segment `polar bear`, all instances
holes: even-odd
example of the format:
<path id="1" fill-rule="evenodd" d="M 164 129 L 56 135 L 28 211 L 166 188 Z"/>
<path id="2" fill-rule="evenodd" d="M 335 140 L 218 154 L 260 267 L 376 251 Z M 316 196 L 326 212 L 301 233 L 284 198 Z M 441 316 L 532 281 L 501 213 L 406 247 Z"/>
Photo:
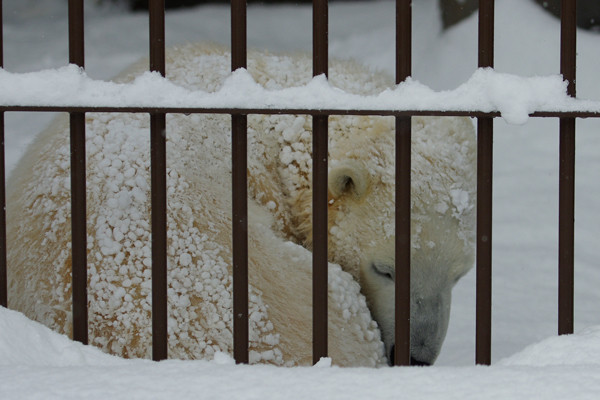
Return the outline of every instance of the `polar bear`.
<path id="1" fill-rule="evenodd" d="M 375 366 L 387 363 L 393 350 L 394 212 L 394 118 L 363 116 L 329 116 L 329 351 L 334 363 L 343 366 Z M 311 363 L 311 117 L 293 115 L 249 115 L 248 120 L 248 160 L 250 361 L 289 366 Z M 232 352 L 230 148 L 231 117 L 227 115 L 195 114 L 190 115 L 168 114 L 167 121 L 169 356 L 179 358 L 210 358 L 215 352 Z M 86 115 L 89 327 L 90 343 L 124 357 L 149 357 L 151 345 L 151 279 L 149 179 L 149 118 L 147 114 L 90 113 Z M 448 324 L 451 288 L 473 265 L 475 181 L 475 144 L 472 122 L 465 118 L 412 117 L 412 197 L 411 357 L 416 364 L 433 364 L 440 350 Z M 71 332 L 69 140 L 67 118 L 61 117 L 35 139 L 10 176 L 7 195 L 9 288 L 9 305 L 59 332 Z M 225 48 L 207 44 L 190 44 L 167 51 L 167 77 L 177 85 L 210 92 L 218 90 L 229 74 L 230 57 Z M 249 52 L 247 69 L 255 81 L 270 90 L 305 84 L 311 80 L 311 57 Z M 348 62 L 330 62 L 330 83 L 350 93 L 365 95 L 380 92 L 394 84 L 388 78 Z M 138 62 L 115 80 L 126 83 L 145 71 L 148 62 Z"/>

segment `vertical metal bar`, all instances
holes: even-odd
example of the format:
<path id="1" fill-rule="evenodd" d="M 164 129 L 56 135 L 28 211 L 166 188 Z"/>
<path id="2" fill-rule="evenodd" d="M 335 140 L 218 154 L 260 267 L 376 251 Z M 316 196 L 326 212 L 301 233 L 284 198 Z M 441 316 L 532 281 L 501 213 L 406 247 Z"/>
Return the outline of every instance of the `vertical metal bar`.
<path id="1" fill-rule="evenodd" d="M 573 334 L 574 324 L 574 206 L 575 176 L 575 118 L 570 118 L 560 118 L 559 163 L 559 262 L 558 285 L 558 334 Z"/>
<path id="2" fill-rule="evenodd" d="M 247 23 L 246 0 L 232 0 L 231 5 L 231 29 L 232 51 L 232 71 L 241 68 L 246 68 L 247 64 Z"/>
<path id="3" fill-rule="evenodd" d="M 6 207 L 5 192 L 5 147 L 4 112 L 0 112 L 0 306 L 7 307 L 8 292 L 7 285 L 7 273 L 6 250 L 6 215 L 5 211 Z M 0 57 L 0 68 L 2 68 L 2 61 Z M 0 14 L 0 20 L 2 17 L 1 12 Z"/>
<path id="4" fill-rule="evenodd" d="M 5 130 L 4 113 L 3 110 L 0 114 L 0 199 L 0 306 L 7 307 L 7 300 L 8 296 L 7 283 L 6 249 L 6 240 L 5 187 Z M 3 25 L 2 0 L 0 0 L 0 68 L 3 68 Z"/>
<path id="5" fill-rule="evenodd" d="M 249 337 L 248 314 L 248 218 L 247 195 L 247 115 L 232 114 L 232 215 L 233 267 L 233 313 L 234 357 L 237 363 L 249 363 L 248 343 Z M 241 68 L 246 68 L 247 62 L 246 17 L 246 0 L 232 0 L 231 9 L 232 71 Z"/>
<path id="6" fill-rule="evenodd" d="M 395 205 L 395 268 L 396 272 L 395 289 L 395 342 L 393 358 L 394 364 L 405 366 L 410 364 L 410 281 L 411 257 L 411 236 L 410 232 L 411 218 L 411 117 L 397 117 L 395 122 L 396 136 Z M 396 83 L 400 83 L 411 75 L 412 63 L 412 23 L 411 0 L 396 0 Z"/>
<path id="7" fill-rule="evenodd" d="M 165 0 L 149 0 L 149 27 L 150 31 L 149 35 L 150 43 L 150 70 L 158 72 L 165 77 L 165 21 L 164 6 Z"/>
<path id="8" fill-rule="evenodd" d="M 313 363 L 317 363 L 322 357 L 326 357 L 328 353 L 328 310 L 327 287 L 328 268 L 327 259 L 327 186 L 328 120 L 326 115 L 313 116 Z"/>
<path id="9" fill-rule="evenodd" d="M 478 43 L 479 43 L 478 50 L 478 66 L 481 68 L 489 67 L 493 68 L 494 64 L 494 14 L 495 0 L 479 0 L 479 19 L 478 32 L 479 36 Z"/>
<path id="10" fill-rule="evenodd" d="M 314 0 L 313 3 L 313 77 L 322 74 L 328 75 L 328 2 L 325 0 Z"/>
<path id="11" fill-rule="evenodd" d="M 72 250 L 72 285 L 73 307 L 73 339 L 87 345 L 88 339 L 87 279 L 87 252 L 86 210 L 85 135 L 85 121 L 83 113 L 70 113 L 71 174 Z"/>
<path id="12" fill-rule="evenodd" d="M 69 5 L 68 10 L 69 16 L 69 62 L 77 65 L 83 68 L 84 66 L 84 13 L 83 0 L 69 0 Z"/>
<path id="13" fill-rule="evenodd" d="M 3 2 L 4 1 L 0 0 L 0 68 L 3 68 Z"/>
<path id="14" fill-rule="evenodd" d="M 478 142 L 477 165 L 477 237 L 476 262 L 477 266 L 476 289 L 476 363 L 486 365 L 491 364 L 491 333 L 492 289 L 492 184 L 493 158 L 493 118 L 478 118 L 477 127 Z M 479 67 L 493 67 L 494 61 L 494 0 L 479 0 Z"/>
<path id="15" fill-rule="evenodd" d="M 313 363 L 317 363 L 321 357 L 326 357 L 328 353 L 328 310 L 327 287 L 328 270 L 327 257 L 327 233 L 328 229 L 327 208 L 328 136 L 328 115 L 313 115 L 313 122 L 313 274 Z M 313 76 L 328 73 L 328 5 L 327 0 L 313 0 Z"/>
<path id="16" fill-rule="evenodd" d="M 234 357 L 237 363 L 249 363 L 248 346 L 249 335 L 248 320 L 248 228 L 247 187 L 247 115 L 232 115 L 232 211 L 233 267 L 233 282 L 234 344 Z"/>
<path id="17" fill-rule="evenodd" d="M 72 277 L 73 339 L 87 345 L 88 339 L 87 278 L 87 245 L 86 212 L 85 129 L 85 113 L 70 113 L 71 193 L 72 248 Z M 84 19 L 83 0 L 69 0 L 68 18 L 69 22 L 69 62 L 84 68 Z"/>
<path id="18" fill-rule="evenodd" d="M 491 320 L 492 282 L 491 271 L 492 225 L 492 178 L 493 156 L 493 118 L 479 118 L 477 124 L 478 145 L 477 178 L 477 250 L 476 262 L 477 266 L 476 289 L 476 363 L 486 365 L 491 364 Z"/>
<path id="19" fill-rule="evenodd" d="M 396 0 L 396 83 L 400 83 L 412 74 L 412 0 Z"/>
<path id="20" fill-rule="evenodd" d="M 573 334 L 574 316 L 574 221 L 575 173 L 575 118 L 560 118 L 559 163 L 559 245 L 558 302 L 559 306 L 558 313 L 558 334 Z M 576 1 L 562 0 L 561 27 L 561 73 L 568 82 L 568 95 L 576 97 Z"/>
<path id="21" fill-rule="evenodd" d="M 167 223 L 166 210 L 167 206 L 166 193 L 166 121 L 164 113 L 154 113 L 150 115 L 151 157 L 151 204 L 152 244 L 152 358 L 156 361 L 168 358 L 168 344 L 167 321 L 168 316 L 167 305 Z M 150 49 L 150 70 L 165 75 L 165 55 L 164 0 L 149 0 Z"/>
<path id="22" fill-rule="evenodd" d="M 576 83 L 575 85 L 576 72 L 576 0 L 562 0 L 561 23 L 561 73 L 568 82 L 567 93 L 574 98 L 576 95 Z"/>

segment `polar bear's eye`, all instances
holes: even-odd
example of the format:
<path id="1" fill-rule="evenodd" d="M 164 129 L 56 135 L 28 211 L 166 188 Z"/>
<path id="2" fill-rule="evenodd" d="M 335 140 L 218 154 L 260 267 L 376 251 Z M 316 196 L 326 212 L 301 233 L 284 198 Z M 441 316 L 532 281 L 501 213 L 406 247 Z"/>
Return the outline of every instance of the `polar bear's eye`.
<path id="1" fill-rule="evenodd" d="M 373 262 L 372 267 L 373 271 L 378 275 L 385 278 L 390 280 L 394 280 L 394 272 L 392 266 L 374 263 Z"/>

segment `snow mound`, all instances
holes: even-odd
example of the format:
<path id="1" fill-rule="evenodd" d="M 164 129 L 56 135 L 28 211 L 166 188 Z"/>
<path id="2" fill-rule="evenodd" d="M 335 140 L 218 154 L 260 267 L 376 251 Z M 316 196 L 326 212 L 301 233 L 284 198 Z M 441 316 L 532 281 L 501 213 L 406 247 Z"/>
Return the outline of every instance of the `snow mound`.
<path id="1" fill-rule="evenodd" d="M 58 367 L 92 365 L 114 365 L 119 364 L 125 360 L 104 353 L 98 349 L 71 340 L 64 335 L 59 334 L 39 323 L 30 320 L 20 313 L 0 307 L 0 365 L 10 366 L 22 365 Z"/>
<path id="2" fill-rule="evenodd" d="M 500 361 L 497 365 L 508 366 L 546 366 L 569 365 L 590 365 L 588 364 L 600 365 L 600 326 L 595 326 L 586 329 L 576 334 L 552 337 L 527 347 L 522 351 L 512 356 Z"/>
<path id="3" fill-rule="evenodd" d="M 84 346 L 29 320 L 19 313 L 0 307 L 0 398 L 5 399 L 52 398 L 61 399 L 158 399 L 167 398 L 190 399 L 203 398 L 220 399 L 243 398 L 279 399 L 284 392 L 289 400 L 310 398 L 345 399 L 387 399 L 397 397 L 400 390 L 404 398 L 437 399 L 528 399 L 535 398 L 558 399 L 567 397 L 571 399 L 591 399 L 596 397 L 600 386 L 598 361 L 591 365 L 578 365 L 542 366 L 543 361 L 568 356 L 575 364 L 584 362 L 583 353 L 588 353 L 587 362 L 598 359 L 600 344 L 600 327 L 591 328 L 579 334 L 548 339 L 503 362 L 503 366 L 454 368 L 418 367 L 380 368 L 342 368 L 330 367 L 330 359 L 324 358 L 314 367 L 281 368 L 267 365 L 236 365 L 227 354 L 216 352 L 212 361 L 189 361 L 173 360 L 158 362 L 143 360 L 126 360 L 107 355 L 90 346 Z M 521 365 L 522 360 L 526 366 L 515 368 L 506 365 Z"/>

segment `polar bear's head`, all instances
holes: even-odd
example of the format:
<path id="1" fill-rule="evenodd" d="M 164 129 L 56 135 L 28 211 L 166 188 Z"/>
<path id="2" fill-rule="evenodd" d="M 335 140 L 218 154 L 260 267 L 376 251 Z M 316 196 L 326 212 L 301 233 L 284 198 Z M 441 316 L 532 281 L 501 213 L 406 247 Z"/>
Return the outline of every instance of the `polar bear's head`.
<path id="1" fill-rule="evenodd" d="M 473 264 L 473 254 L 466 241 L 458 233 L 460 229 L 459 220 L 450 214 L 433 212 L 426 218 L 422 218 L 418 225 L 413 221 L 413 246 L 411 254 L 411 330 L 410 338 L 411 364 L 430 365 L 436 360 L 445 337 L 449 320 L 452 289 L 456 282 L 469 271 Z M 343 215 L 362 239 L 362 243 L 354 242 L 360 247 L 359 264 L 359 281 L 374 318 L 379 324 L 389 361 L 393 363 L 394 333 L 395 263 L 394 236 L 383 232 L 390 228 L 385 219 L 393 220 L 393 215 L 389 209 L 378 209 L 379 199 L 391 199 L 390 186 L 371 184 L 369 172 L 358 162 L 345 162 L 332 169 L 329 176 L 330 193 L 333 199 L 332 205 L 338 204 L 336 219 Z M 331 230 L 334 237 L 332 244 L 336 249 L 335 238 L 346 235 L 339 233 L 341 228 Z M 336 257 L 344 265 L 350 262 L 344 257 Z"/>
<path id="2" fill-rule="evenodd" d="M 440 352 L 446 333 L 449 321 L 452 289 L 456 282 L 470 270 L 473 261 L 468 255 L 462 256 L 464 244 L 456 240 L 450 233 L 448 221 L 439 220 L 431 223 L 441 230 L 441 234 L 431 240 L 430 249 L 413 249 L 411 257 L 411 294 L 410 345 L 411 365 L 432 365 Z M 362 258 L 360 273 L 361 287 L 367 299 L 374 318 L 379 324 L 389 361 L 393 364 L 394 350 L 394 319 L 395 275 L 394 257 L 385 256 L 393 252 L 393 239 L 381 248 L 374 248 Z"/>
<path id="3" fill-rule="evenodd" d="M 456 282 L 472 268 L 474 256 L 476 151 L 474 130 L 471 121 L 465 118 L 435 118 L 413 117 L 411 181 L 411 357 L 414 364 L 432 364 L 438 356 L 448 327 L 452 289 Z M 356 117 L 352 119 L 336 119 L 332 117 L 331 124 L 329 187 L 329 260 L 339 264 L 359 281 L 374 318 L 378 322 L 390 361 L 394 345 L 395 228 L 394 224 L 395 146 L 393 120 Z M 308 248 L 312 245 L 310 193 L 307 189 L 300 198 L 303 222 L 299 235 Z"/>

